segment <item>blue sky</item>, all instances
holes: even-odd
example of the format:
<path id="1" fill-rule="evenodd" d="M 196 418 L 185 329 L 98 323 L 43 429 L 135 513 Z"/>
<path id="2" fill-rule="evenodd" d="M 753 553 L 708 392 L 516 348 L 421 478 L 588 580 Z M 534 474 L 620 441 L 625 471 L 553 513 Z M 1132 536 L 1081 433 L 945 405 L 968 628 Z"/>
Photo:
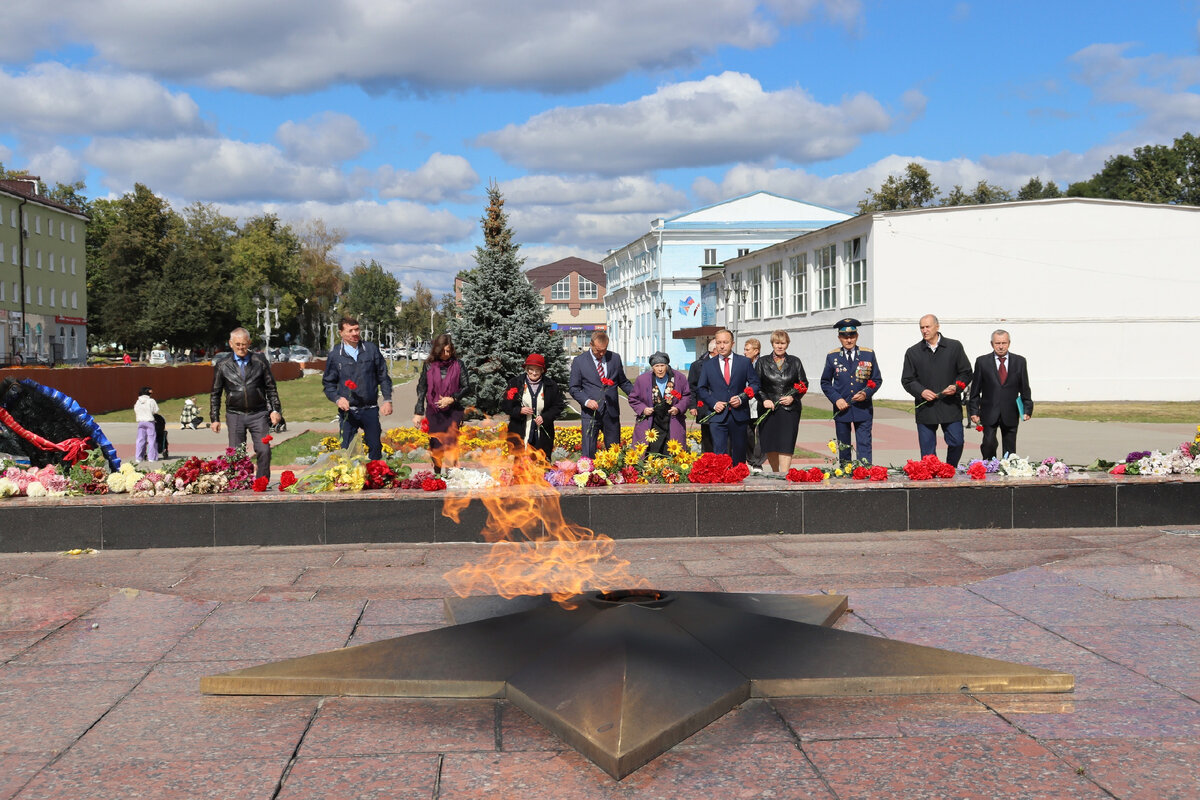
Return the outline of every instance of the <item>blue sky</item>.
<path id="1" fill-rule="evenodd" d="M 0 34 L 0 159 L 8 168 L 27 168 L 49 182 L 85 180 L 91 197 L 116 196 L 143 182 L 178 208 L 204 201 L 242 219 L 268 210 L 295 224 L 318 217 L 344 232 L 343 265 L 374 257 L 410 288 L 417 282 L 446 292 L 457 269 L 472 266 L 488 180 L 498 180 L 528 267 L 573 255 L 595 260 L 647 231 L 650 220 L 760 189 L 851 211 L 866 191 L 914 159 L 927 166 L 943 192 L 984 179 L 1014 190 L 1034 175 L 1063 185 L 1092 175 L 1110 155 L 1200 130 L 1200 0 L 985 2 L 820 0 L 595 0 L 586 4 L 547 0 L 392 0 L 56 0 L 54 4 L 9 0 Z"/>

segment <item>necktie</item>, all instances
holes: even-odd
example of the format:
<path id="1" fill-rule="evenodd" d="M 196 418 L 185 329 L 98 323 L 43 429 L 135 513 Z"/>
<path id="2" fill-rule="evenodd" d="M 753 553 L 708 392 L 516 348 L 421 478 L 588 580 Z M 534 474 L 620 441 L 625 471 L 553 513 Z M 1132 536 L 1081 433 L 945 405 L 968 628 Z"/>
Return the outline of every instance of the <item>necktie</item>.
<path id="1" fill-rule="evenodd" d="M 600 377 L 602 381 L 605 377 L 605 369 L 603 361 L 597 361 L 597 369 L 599 377 Z"/>
<path id="2" fill-rule="evenodd" d="M 1000 362 L 998 372 L 1000 383 L 1004 384 L 1007 379 L 1006 356 L 1002 356 L 998 358 Z"/>
<path id="3" fill-rule="evenodd" d="M 730 366 L 730 360 L 728 356 L 723 357 L 723 362 L 724 380 L 727 385 L 729 385 L 731 381 Z"/>

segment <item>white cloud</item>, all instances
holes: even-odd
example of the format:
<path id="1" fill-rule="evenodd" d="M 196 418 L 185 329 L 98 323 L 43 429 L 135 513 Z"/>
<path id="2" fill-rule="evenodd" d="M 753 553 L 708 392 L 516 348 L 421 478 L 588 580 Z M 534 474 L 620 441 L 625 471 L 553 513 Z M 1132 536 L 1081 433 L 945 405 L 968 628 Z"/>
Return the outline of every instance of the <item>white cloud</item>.
<path id="1" fill-rule="evenodd" d="M 303 122 L 288 121 L 279 126 L 275 136 L 288 157 L 303 164 L 318 165 L 336 163 L 354 158 L 370 147 L 370 140 L 356 120 L 348 115 L 328 111 L 316 115 Z"/>
<path id="2" fill-rule="evenodd" d="M 467 159 L 461 156 L 435 153 L 415 171 L 395 169 L 389 166 L 378 170 L 379 195 L 384 198 L 400 198 L 435 203 L 451 200 L 461 200 L 465 193 L 478 186 L 479 178 Z"/>
<path id="3" fill-rule="evenodd" d="M 894 121 L 879 102 L 863 92 L 844 99 L 838 105 L 822 105 L 799 87 L 766 92 L 756 78 L 740 73 L 729 72 L 699 80 L 669 85 L 629 103 L 556 108 L 539 114 L 524 123 L 481 135 L 476 142 L 494 149 L 507 160 L 532 169 L 627 174 L 657 169 L 703 166 L 780 157 L 802 163 L 831 159 L 852 151 L 863 134 L 887 130 Z"/>
<path id="4" fill-rule="evenodd" d="M 1130 106 L 1142 121 L 1121 136 L 1119 143 L 1126 148 L 1149 143 L 1168 143 L 1183 133 L 1200 126 L 1200 56 L 1170 57 L 1157 54 L 1137 58 L 1126 53 L 1133 47 L 1128 44 L 1094 44 L 1079 51 L 1070 58 L 1076 69 L 1076 79 L 1092 90 L 1096 103 Z"/>
<path id="5" fill-rule="evenodd" d="M 86 178 L 86 170 L 77 155 L 61 146 L 53 146 L 47 150 L 33 153 L 28 159 L 27 168 L 29 173 L 38 175 L 47 186 L 52 186 L 56 183 L 70 184 Z"/>
<path id="6" fill-rule="evenodd" d="M 222 213 L 242 219 L 266 212 L 273 213 L 283 220 L 293 222 L 319 218 L 329 227 L 345 231 L 347 245 L 408 243 L 414 245 L 447 244 L 465 241 L 476 228 L 476 220 L 460 218 L 448 211 L 403 201 L 377 202 L 365 200 L 341 203 L 311 201 L 287 203 L 257 203 L 221 204 Z"/>
<path id="7" fill-rule="evenodd" d="M 850 25 L 861 13 L 859 0 L 709 0 L 699 7 L 691 0 L 598 0 L 585 4 L 546 0 L 525 0 L 500 6 L 491 0 L 414 0 L 402 3 L 381 3 L 376 0 L 294 0 L 283 7 L 273 0 L 177 0 L 167 4 L 137 0 L 56 0 L 54 13 L 35 12 L 33 3 L 17 3 L 17 10 L 7 9 L 0 43 L 4 58 L 25 59 L 38 51 L 82 43 L 93 48 L 100 58 L 124 68 L 174 80 L 196 80 L 211 86 L 268 94 L 311 91 L 340 83 L 358 83 L 368 90 L 413 89 L 418 91 L 483 87 L 513 87 L 546 91 L 567 91 L 600 86 L 631 72 L 691 66 L 723 47 L 758 48 L 774 42 L 781 26 L 806 20 L 820 6 L 828 17 Z"/>
<path id="8" fill-rule="evenodd" d="M 138 181 L 158 191 L 186 197 L 193 201 L 231 201 L 311 198 L 327 201 L 348 199 L 361 194 L 361 181 L 335 168 L 310 166 L 289 161 L 275 145 L 202 137 L 184 137 L 175 139 L 96 138 L 84 150 L 84 160 L 106 172 L 105 184 L 116 191 L 124 191 Z"/>
<path id="9" fill-rule="evenodd" d="M 360 261 L 368 262 L 373 258 L 400 281 L 403 296 L 409 297 L 418 281 L 433 292 L 435 300 L 440 300 L 442 294 L 452 292 L 454 277 L 460 270 L 473 268 L 476 264 L 473 249 L 461 250 L 451 250 L 435 245 L 388 244 L 384 245 L 344 248 L 338 255 L 344 268 L 348 270 Z"/>
<path id="10" fill-rule="evenodd" d="M 976 160 L 964 158 L 940 161 L 913 156 L 890 155 L 858 170 L 825 177 L 817 176 L 802 169 L 755 165 L 738 165 L 727 171 L 719 182 L 700 177 L 693 183 L 692 190 L 701 203 L 713 203 L 753 191 L 764 190 L 854 213 L 860 200 L 865 198 L 867 189 L 877 189 L 889 175 L 901 175 L 909 162 L 917 162 L 929 170 L 933 181 L 944 196 L 957 184 L 970 191 L 981 179 L 1015 193 L 1032 177 L 1037 176 L 1045 183 L 1054 180 L 1064 191 L 1069 183 L 1089 177 L 1103 165 L 1104 160 L 1111 152 L 1108 147 L 1098 147 L 1081 154 L 1066 152 L 1050 156 L 1033 154 L 1008 154 L 982 157 Z"/>
<path id="11" fill-rule="evenodd" d="M 88 72 L 70 68 L 55 62 L 35 64 L 22 73 L 0 70 L 0 130 L 18 130 L 22 133 L 69 134 L 73 135 L 134 133 L 151 136 L 201 132 L 207 127 L 201 120 L 198 106 L 187 94 L 173 93 L 152 79 L 137 75 Z"/>
<path id="12" fill-rule="evenodd" d="M 548 175 L 529 175 L 502 182 L 501 187 L 508 207 L 534 206 L 565 207 L 572 209 L 585 209 L 598 213 L 621 213 L 634 212 L 659 215 L 666 209 L 686 208 L 688 201 L 684 193 L 672 186 L 642 176 L 629 176 L 606 179 L 574 176 Z"/>

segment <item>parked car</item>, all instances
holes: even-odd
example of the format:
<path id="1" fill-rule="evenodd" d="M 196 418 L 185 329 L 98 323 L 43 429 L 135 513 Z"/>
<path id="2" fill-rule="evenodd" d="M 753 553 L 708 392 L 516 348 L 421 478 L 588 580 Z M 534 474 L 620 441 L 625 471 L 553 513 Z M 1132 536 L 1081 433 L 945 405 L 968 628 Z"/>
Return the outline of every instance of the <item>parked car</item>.
<path id="1" fill-rule="evenodd" d="M 406 350 L 402 348 L 389 347 L 381 348 L 381 353 L 385 359 L 394 360 L 405 358 L 407 354 Z"/>
<path id="2" fill-rule="evenodd" d="M 301 363 L 313 360 L 313 354 L 307 347 L 301 346 L 293 346 L 288 350 L 287 360 L 293 362 L 297 362 Z"/>

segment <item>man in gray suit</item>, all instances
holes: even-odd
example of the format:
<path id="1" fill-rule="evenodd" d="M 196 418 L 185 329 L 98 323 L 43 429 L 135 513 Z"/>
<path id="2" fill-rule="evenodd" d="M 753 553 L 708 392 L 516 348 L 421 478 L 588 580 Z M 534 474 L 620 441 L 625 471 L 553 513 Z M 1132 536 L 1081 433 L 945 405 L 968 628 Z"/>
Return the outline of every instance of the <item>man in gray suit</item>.
<path id="1" fill-rule="evenodd" d="M 986 460 L 997 456 L 997 429 L 1000 433 L 1004 455 L 1016 453 L 1017 429 L 1020 421 L 1028 421 L 1034 412 L 1025 357 L 1009 352 L 1010 337 L 1007 331 L 1000 329 L 992 333 L 991 342 L 993 351 L 976 359 L 968 404 L 968 411 L 972 424 L 984 426 L 980 455 Z"/>
<path id="2" fill-rule="evenodd" d="M 619 354 L 608 350 L 609 337 L 602 331 L 595 331 L 592 336 L 589 350 L 578 355 L 572 362 L 569 383 L 569 393 L 580 406 L 582 437 L 582 455 L 591 458 L 596 454 L 598 432 L 603 432 L 606 447 L 620 442 L 620 414 L 618 387 L 629 394 L 633 385 L 626 376 Z"/>

